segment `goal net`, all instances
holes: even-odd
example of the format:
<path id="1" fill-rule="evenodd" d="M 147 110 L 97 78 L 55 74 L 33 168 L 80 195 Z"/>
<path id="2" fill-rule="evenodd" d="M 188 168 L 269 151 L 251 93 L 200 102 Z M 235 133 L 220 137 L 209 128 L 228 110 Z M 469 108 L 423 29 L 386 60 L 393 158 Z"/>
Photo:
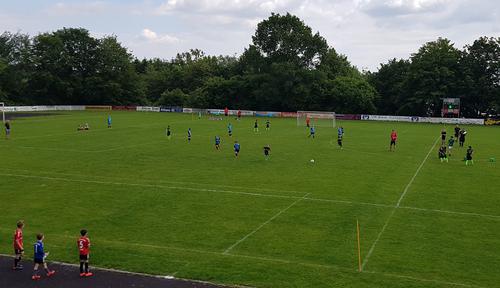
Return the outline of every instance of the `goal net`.
<path id="1" fill-rule="evenodd" d="M 307 126 L 308 121 L 310 126 L 323 127 L 336 127 L 336 119 L 335 112 L 319 111 L 297 111 L 297 126 Z"/>

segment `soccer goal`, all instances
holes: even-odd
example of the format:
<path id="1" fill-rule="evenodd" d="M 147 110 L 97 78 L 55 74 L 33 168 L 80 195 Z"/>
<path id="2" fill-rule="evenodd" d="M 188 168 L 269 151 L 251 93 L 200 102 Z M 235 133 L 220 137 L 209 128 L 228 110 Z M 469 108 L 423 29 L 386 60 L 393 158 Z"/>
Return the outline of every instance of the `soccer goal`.
<path id="1" fill-rule="evenodd" d="M 336 127 L 336 116 L 335 112 L 319 111 L 297 111 L 297 126 L 307 126 L 308 121 L 310 126 L 323 127 Z"/>
<path id="2" fill-rule="evenodd" d="M 2 120 L 4 124 L 6 120 L 5 117 L 5 104 L 4 102 L 0 102 L 0 109 L 2 113 Z"/>

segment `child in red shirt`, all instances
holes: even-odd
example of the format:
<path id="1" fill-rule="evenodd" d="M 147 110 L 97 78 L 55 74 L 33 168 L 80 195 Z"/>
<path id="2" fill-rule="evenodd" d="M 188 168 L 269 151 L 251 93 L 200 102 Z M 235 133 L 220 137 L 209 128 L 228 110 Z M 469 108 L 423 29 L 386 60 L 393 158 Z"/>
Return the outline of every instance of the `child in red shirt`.
<path id="1" fill-rule="evenodd" d="M 93 273 L 89 271 L 89 263 L 90 245 L 90 241 L 88 237 L 87 236 L 87 230 L 83 229 L 80 231 L 81 237 L 77 240 L 78 250 L 79 248 L 80 268 L 80 276 L 83 277 L 89 277 L 93 275 Z M 84 268 L 85 265 L 85 270 Z"/>

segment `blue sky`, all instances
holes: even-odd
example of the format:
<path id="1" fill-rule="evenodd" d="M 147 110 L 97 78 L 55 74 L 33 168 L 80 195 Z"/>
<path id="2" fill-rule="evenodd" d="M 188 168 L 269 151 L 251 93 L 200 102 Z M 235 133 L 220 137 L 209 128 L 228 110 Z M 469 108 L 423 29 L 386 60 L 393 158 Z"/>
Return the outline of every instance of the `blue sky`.
<path id="1" fill-rule="evenodd" d="M 283 13 L 290 12 L 302 18 L 314 31 L 318 31 L 339 52 L 347 55 L 350 61 L 360 69 L 376 70 L 379 65 L 391 58 L 407 58 L 423 44 L 441 37 L 449 38 L 460 48 L 481 36 L 500 37 L 500 4 L 494 0 L 303 0 L 110 0 L 61 0 L 0 1 L 0 31 L 22 32 L 33 35 L 66 27 L 82 27 L 87 29 L 95 36 L 114 35 L 138 57 L 156 57 L 170 59 L 177 53 L 193 48 L 199 48 L 209 54 L 239 55 L 249 45 L 257 23 L 269 16 L 271 12 Z"/>

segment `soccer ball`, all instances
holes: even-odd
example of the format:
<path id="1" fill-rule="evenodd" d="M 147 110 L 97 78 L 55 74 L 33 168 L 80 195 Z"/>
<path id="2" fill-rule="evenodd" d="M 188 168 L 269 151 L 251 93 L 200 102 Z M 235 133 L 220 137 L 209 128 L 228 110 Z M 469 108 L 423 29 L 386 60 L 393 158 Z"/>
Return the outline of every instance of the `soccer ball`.
<path id="1" fill-rule="evenodd" d="M 310 162 L 313 163 L 316 161 L 313 159 L 311 159 Z"/>

